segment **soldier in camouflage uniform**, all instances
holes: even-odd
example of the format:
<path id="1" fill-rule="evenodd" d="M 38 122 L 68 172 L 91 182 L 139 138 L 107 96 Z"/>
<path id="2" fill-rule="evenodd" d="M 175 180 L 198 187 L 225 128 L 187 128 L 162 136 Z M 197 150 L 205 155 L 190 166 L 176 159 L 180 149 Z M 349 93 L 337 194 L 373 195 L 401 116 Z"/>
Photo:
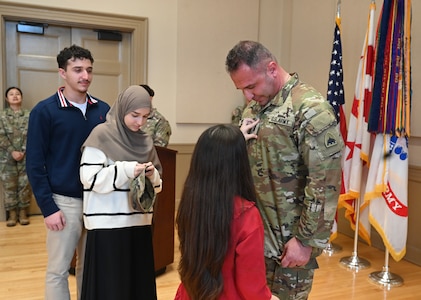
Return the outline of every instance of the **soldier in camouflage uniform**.
<path id="1" fill-rule="evenodd" d="M 247 98 L 244 104 L 244 105 L 237 106 L 232 112 L 231 117 L 231 124 L 234 125 L 239 125 L 242 118 L 243 111 L 244 111 L 247 106 L 250 102 Z"/>
<path id="2" fill-rule="evenodd" d="M 7 226 L 15 226 L 18 220 L 18 214 L 20 225 L 28 225 L 29 221 L 26 211 L 29 205 L 32 194 L 26 172 L 25 161 L 26 139 L 29 115 L 29 111 L 22 108 L 22 93 L 20 89 L 16 87 L 9 87 L 5 94 L 8 107 L 0 113 L 0 164 L 1 180 L 3 184 L 5 208 L 8 213 L 8 219 L 6 223 Z"/>
<path id="3" fill-rule="evenodd" d="M 155 146 L 167 147 L 171 134 L 171 128 L 169 123 L 163 115 L 157 111 L 157 109 L 153 107 L 150 113 L 146 123 L 141 129 L 143 131 L 147 133 L 152 136 Z M 149 86 L 145 84 L 141 84 L 140 86 L 144 87 L 149 94 L 152 100 L 155 94 L 153 89 L 149 87 Z"/>
<path id="4" fill-rule="evenodd" d="M 245 104 L 243 105 L 238 106 L 232 111 L 231 116 L 231 124 L 234 125 L 239 125 L 240 122 L 242 118 L 242 114 L 244 110 L 247 105 Z"/>
<path id="5" fill-rule="evenodd" d="M 252 100 L 243 113 L 241 129 L 248 142 L 249 159 L 258 196 L 258 205 L 265 228 L 265 253 L 267 281 L 273 293 L 281 299 L 307 299 L 312 286 L 314 271 L 318 266 L 316 259 L 327 245 L 336 210 L 338 197 L 340 192 L 342 139 L 336 125 L 336 118 L 330 103 L 312 87 L 300 81 L 297 74 L 290 74 L 278 65 L 275 57 L 260 43 L 244 41 L 236 45 L 228 54 L 226 61 L 226 67 L 237 89 L 242 90 L 246 98 Z"/>

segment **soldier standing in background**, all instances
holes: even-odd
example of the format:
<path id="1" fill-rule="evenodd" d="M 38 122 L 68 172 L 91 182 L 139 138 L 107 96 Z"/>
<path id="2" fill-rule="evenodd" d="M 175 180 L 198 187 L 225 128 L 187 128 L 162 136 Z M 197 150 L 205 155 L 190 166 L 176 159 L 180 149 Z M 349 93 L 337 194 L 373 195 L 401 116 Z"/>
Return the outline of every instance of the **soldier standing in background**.
<path id="1" fill-rule="evenodd" d="M 237 89 L 241 90 L 246 98 L 252 101 L 243 112 L 241 129 L 248 143 L 249 160 L 257 193 L 257 204 L 262 217 L 265 229 L 265 255 L 267 282 L 273 294 L 282 299 L 307 299 L 312 286 L 314 271 L 318 266 L 316 259 L 327 245 L 336 210 L 341 181 L 341 156 L 343 145 L 342 139 L 336 125 L 336 118 L 330 103 L 312 87 L 300 81 L 296 73 L 290 74 L 278 65 L 276 58 L 260 42 L 244 41 L 237 44 L 228 54 L 226 60 L 226 68 Z"/>
<path id="2" fill-rule="evenodd" d="M 6 91 L 5 96 L 8 107 L 0 113 L 0 164 L 1 180 L 3 184 L 5 208 L 8 213 L 8 218 L 6 224 L 9 227 L 15 226 L 18 221 L 22 225 L 28 225 L 30 222 L 27 215 L 27 208 L 29 207 L 32 194 L 26 172 L 25 159 L 26 143 L 29 115 L 29 110 L 22 108 L 22 91 L 17 87 L 9 87 Z"/>
<path id="3" fill-rule="evenodd" d="M 141 129 L 143 131 L 149 134 L 152 138 L 155 146 L 167 147 L 168 145 L 171 134 L 172 134 L 170 124 L 162 114 L 158 112 L 156 108 L 152 107 L 151 111 L 148 117 L 147 122 Z M 141 84 L 141 86 L 147 91 L 150 96 L 152 101 L 155 94 L 154 90 L 145 84 Z"/>

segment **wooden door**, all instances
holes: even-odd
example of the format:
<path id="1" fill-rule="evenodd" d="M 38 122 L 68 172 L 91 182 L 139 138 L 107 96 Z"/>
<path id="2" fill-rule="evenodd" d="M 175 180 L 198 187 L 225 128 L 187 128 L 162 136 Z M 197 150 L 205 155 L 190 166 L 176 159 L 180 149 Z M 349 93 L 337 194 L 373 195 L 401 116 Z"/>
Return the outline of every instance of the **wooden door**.
<path id="1" fill-rule="evenodd" d="M 20 33 L 16 32 L 16 28 L 17 22 L 6 22 L 6 37 L 5 41 L 6 51 L 6 76 L 7 86 L 17 86 L 21 88 L 23 93 L 23 106 L 30 110 L 37 102 L 50 96 L 62 84 L 58 72 L 56 57 L 60 49 L 71 43 L 71 37 L 69 28 L 54 26 L 45 27 L 45 35 L 39 35 L 27 33 Z"/>
<path id="2" fill-rule="evenodd" d="M 121 33 L 123 41 L 97 40 L 98 32 L 91 29 L 74 28 L 51 25 L 45 26 L 43 35 L 17 32 L 16 28 L 17 22 L 7 21 L 6 26 L 6 72 L 7 86 L 15 85 L 20 87 L 24 94 L 24 106 L 30 109 L 38 102 L 51 95 L 63 84 L 59 75 L 56 59 L 57 54 L 65 47 L 75 44 L 79 45 L 90 50 L 94 58 L 94 75 L 90 90 L 91 94 L 105 101 L 111 105 L 115 100 L 119 92 L 128 86 L 130 81 L 130 33 Z"/>
<path id="3" fill-rule="evenodd" d="M 72 44 L 76 44 L 81 46 L 90 50 L 94 58 L 93 71 L 93 80 L 89 90 L 91 94 L 103 100 L 112 105 L 116 99 L 120 91 L 124 90 L 130 83 L 130 33 L 122 33 L 122 41 L 104 40 L 97 40 L 98 32 L 91 29 L 72 28 L 71 32 L 72 40 Z"/>

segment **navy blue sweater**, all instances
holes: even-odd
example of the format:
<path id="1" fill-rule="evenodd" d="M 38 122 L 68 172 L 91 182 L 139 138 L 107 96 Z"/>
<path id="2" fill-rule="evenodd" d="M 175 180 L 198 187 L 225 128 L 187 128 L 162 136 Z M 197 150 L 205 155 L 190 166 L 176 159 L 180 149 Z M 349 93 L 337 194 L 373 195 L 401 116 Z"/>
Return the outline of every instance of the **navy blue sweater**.
<path id="1" fill-rule="evenodd" d="M 71 197 L 82 198 L 83 190 L 79 174 L 81 154 L 81 146 L 92 130 L 96 125 L 105 121 L 106 115 L 110 108 L 108 104 L 91 96 L 88 99 L 85 117 L 80 109 L 74 106 L 64 98 L 62 93 L 58 92 L 50 97 L 40 102 L 31 110 L 28 127 L 26 158 L 27 175 L 38 205 L 45 218 L 59 210 L 52 197 L 53 193 Z"/>

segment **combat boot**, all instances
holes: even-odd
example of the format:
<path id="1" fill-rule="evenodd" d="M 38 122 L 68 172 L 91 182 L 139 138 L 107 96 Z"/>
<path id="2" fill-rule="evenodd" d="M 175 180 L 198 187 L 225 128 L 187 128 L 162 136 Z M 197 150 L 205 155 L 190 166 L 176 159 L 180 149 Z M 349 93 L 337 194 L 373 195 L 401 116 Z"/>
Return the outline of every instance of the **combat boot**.
<path id="1" fill-rule="evenodd" d="M 19 212 L 19 223 L 22 225 L 28 225 L 30 222 L 28 217 L 26 213 L 26 209 L 25 208 L 21 208 Z"/>
<path id="2" fill-rule="evenodd" d="M 16 209 L 11 209 L 13 210 L 8 211 L 9 217 L 8 215 L 8 219 L 6 223 L 6 224 L 8 227 L 12 227 L 16 225 L 17 221 L 17 213 Z"/>

